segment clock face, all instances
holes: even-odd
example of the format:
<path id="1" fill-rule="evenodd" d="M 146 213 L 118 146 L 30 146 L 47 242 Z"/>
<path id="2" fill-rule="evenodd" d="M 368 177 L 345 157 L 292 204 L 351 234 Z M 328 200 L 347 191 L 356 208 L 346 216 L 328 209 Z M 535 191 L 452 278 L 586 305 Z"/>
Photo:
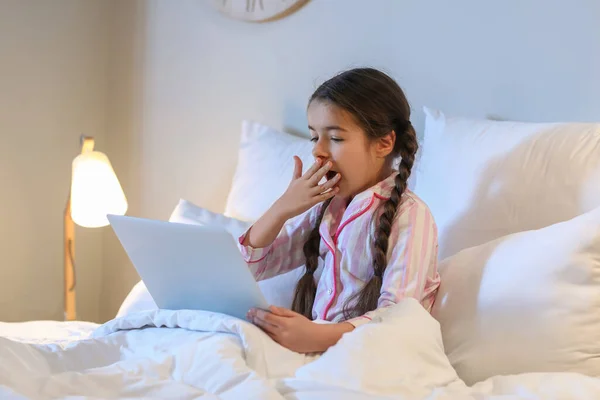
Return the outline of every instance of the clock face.
<path id="1" fill-rule="evenodd" d="M 248 21 L 256 22 L 272 20 L 285 16 L 295 11 L 309 0 L 213 0 L 214 5 L 223 13 L 228 16 L 237 19 Z"/>

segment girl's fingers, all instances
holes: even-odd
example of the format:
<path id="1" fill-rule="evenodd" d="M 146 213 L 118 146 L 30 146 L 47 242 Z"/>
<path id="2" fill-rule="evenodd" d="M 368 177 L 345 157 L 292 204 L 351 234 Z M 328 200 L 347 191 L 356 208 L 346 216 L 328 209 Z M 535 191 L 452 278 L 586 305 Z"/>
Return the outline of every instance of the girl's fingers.
<path id="1" fill-rule="evenodd" d="M 276 315 L 284 317 L 294 317 L 299 315 L 299 314 L 289 309 L 283 307 L 279 307 L 271 305 L 268 309 L 275 315 Z"/>
<path id="2" fill-rule="evenodd" d="M 317 201 L 316 205 L 317 204 L 335 196 L 339 191 L 339 186 L 338 188 L 337 186 L 326 192 L 320 194 L 315 197 L 315 200 Z"/>
<path id="3" fill-rule="evenodd" d="M 257 318 L 256 317 L 253 321 L 254 324 L 259 327 L 271 336 L 277 335 L 278 333 L 279 328 L 275 326 Z"/>
<path id="4" fill-rule="evenodd" d="M 305 179 L 310 179 L 311 176 L 313 176 L 313 174 L 321 168 L 321 161 L 318 157 L 315 161 L 315 163 L 306 171 L 302 177 Z"/>
<path id="5" fill-rule="evenodd" d="M 261 321 L 274 327 L 276 327 L 280 325 L 279 320 L 283 317 L 280 317 L 268 311 L 257 309 L 254 314 L 253 317 L 253 321 Z"/>
<path id="6" fill-rule="evenodd" d="M 299 179 L 302 175 L 302 170 L 303 166 L 302 162 L 300 158 L 296 156 L 294 156 L 294 166 L 293 179 Z"/>
<path id="7" fill-rule="evenodd" d="M 331 168 L 331 163 L 327 162 L 324 166 L 319 169 L 309 178 L 309 182 L 313 185 L 316 186 Z"/>
<path id="8" fill-rule="evenodd" d="M 335 177 L 318 186 L 314 188 L 314 192 L 315 194 L 319 194 L 323 193 L 329 189 L 333 188 L 339 181 L 341 177 L 342 176 L 338 173 Z"/>

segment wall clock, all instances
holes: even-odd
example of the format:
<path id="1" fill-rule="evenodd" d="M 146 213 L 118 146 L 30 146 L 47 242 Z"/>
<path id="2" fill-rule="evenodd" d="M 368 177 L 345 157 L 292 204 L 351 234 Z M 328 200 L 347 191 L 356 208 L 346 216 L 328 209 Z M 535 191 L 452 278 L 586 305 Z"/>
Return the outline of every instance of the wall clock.
<path id="1" fill-rule="evenodd" d="M 241 20 L 255 22 L 266 22 L 284 17 L 294 12 L 304 5 L 309 0 L 212 0 L 217 9 L 229 17 Z"/>

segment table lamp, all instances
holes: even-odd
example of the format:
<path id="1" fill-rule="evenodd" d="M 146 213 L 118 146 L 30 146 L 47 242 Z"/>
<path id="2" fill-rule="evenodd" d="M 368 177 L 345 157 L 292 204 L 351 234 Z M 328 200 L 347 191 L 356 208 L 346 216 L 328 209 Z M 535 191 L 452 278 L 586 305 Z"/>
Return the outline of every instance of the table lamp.
<path id="1" fill-rule="evenodd" d="M 81 153 L 72 161 L 72 173 L 70 191 L 64 214 L 64 306 L 65 320 L 76 320 L 75 263 L 75 224 L 83 227 L 94 228 L 105 226 L 109 224 L 107 214 L 125 215 L 128 205 L 123 190 L 108 158 L 105 154 L 94 150 L 94 139 L 91 137 L 81 136 Z"/>

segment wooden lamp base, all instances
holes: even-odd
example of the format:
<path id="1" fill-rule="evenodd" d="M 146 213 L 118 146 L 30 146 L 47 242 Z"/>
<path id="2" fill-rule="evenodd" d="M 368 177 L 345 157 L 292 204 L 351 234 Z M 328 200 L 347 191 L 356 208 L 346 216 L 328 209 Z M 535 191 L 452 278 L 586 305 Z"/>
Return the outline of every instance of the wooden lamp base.
<path id="1" fill-rule="evenodd" d="M 75 306 L 76 302 L 75 282 L 75 265 L 74 261 L 75 257 L 75 224 L 71 217 L 70 196 L 64 214 L 64 319 L 68 321 L 76 320 L 76 310 Z"/>
<path id="2" fill-rule="evenodd" d="M 71 197 L 70 191 L 64 213 L 64 319 L 68 321 L 76 320 L 76 292 L 75 288 L 76 284 L 75 269 L 75 224 L 71 216 Z M 94 139 L 91 137 L 81 136 L 81 153 L 94 150 Z"/>

